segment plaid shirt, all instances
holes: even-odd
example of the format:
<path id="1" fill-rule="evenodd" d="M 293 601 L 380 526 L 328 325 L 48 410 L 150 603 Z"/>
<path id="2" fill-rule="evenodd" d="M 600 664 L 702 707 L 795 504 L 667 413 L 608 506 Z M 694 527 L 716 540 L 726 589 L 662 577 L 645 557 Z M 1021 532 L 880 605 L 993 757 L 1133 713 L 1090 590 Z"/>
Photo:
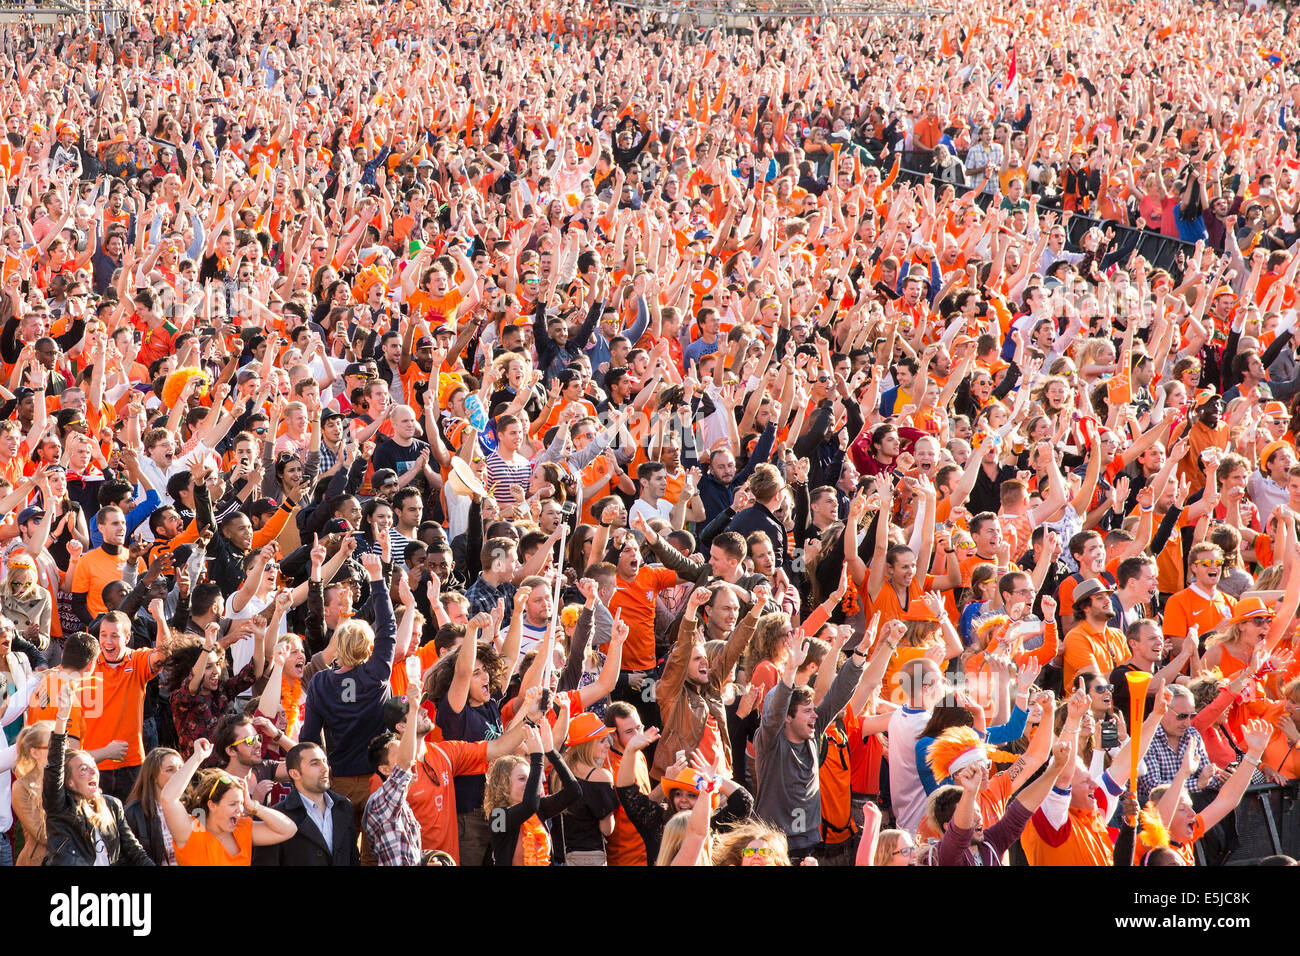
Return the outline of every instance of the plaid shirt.
<path id="1" fill-rule="evenodd" d="M 363 815 L 363 829 L 370 842 L 380 866 L 419 866 L 422 858 L 421 827 L 405 798 L 415 774 L 401 767 L 394 767 L 388 778 L 367 800 Z"/>
<path id="2" fill-rule="evenodd" d="M 471 617 L 479 613 L 491 612 L 500 598 L 505 600 L 505 616 L 504 620 L 508 621 L 513 611 L 513 600 L 517 587 L 511 582 L 505 581 L 498 587 L 493 587 L 481 574 L 466 591 L 465 596 L 469 603 L 469 613 Z"/>
<path id="3" fill-rule="evenodd" d="M 1158 786 L 1172 782 L 1179 772 L 1184 754 L 1189 746 L 1194 748 L 1197 768 L 1205 766 L 1210 760 L 1200 733 L 1196 729 L 1189 726 L 1183 735 L 1176 750 L 1172 748 L 1164 727 L 1160 726 L 1156 731 L 1151 744 L 1143 760 L 1143 771 L 1138 779 L 1139 803 L 1145 805 L 1152 790 Z M 1198 773 L 1193 773 L 1187 781 L 1186 788 L 1189 793 L 1199 792 Z"/>
<path id="4" fill-rule="evenodd" d="M 320 456 L 319 471 L 322 475 L 331 469 L 338 460 L 339 456 L 329 449 L 328 445 L 322 441 L 319 448 Z"/>

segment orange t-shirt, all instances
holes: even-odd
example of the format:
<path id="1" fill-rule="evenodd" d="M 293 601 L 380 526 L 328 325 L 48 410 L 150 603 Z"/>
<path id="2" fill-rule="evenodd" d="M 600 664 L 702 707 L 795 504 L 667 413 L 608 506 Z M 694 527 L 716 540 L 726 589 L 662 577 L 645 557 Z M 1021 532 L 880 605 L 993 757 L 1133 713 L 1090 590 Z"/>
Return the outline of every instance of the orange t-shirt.
<path id="1" fill-rule="evenodd" d="M 49 670 L 40 676 L 38 685 L 32 696 L 25 714 L 25 722 L 29 726 L 43 720 L 56 721 L 58 705 L 58 679 L 69 679 L 56 670 Z M 67 724 L 67 736 L 76 738 L 84 744 L 86 733 L 86 724 L 84 710 L 85 699 L 92 694 L 89 684 L 97 683 L 99 679 L 93 675 L 89 678 L 83 679 L 78 677 L 70 678 L 75 682 L 81 682 L 83 692 L 75 698 Z"/>
<path id="2" fill-rule="evenodd" d="M 1021 842 L 1030 866 L 1113 866 L 1113 846 L 1105 822 L 1093 811 L 1071 808 L 1068 812 L 1066 824 L 1060 834 L 1053 832 L 1038 811 L 1023 832 Z"/>
<path id="3" fill-rule="evenodd" d="M 128 559 L 128 551 L 122 547 L 120 556 L 110 555 L 102 546 L 84 554 L 78 561 L 74 573 L 70 591 L 75 594 L 82 593 L 86 594 L 87 607 L 93 619 L 107 610 L 102 598 L 102 589 L 108 584 L 122 579 Z"/>
<path id="4" fill-rule="evenodd" d="M 95 667 L 96 683 L 99 693 L 98 716 L 87 717 L 83 748 L 87 750 L 101 749 L 115 740 L 124 740 L 128 745 L 127 755 L 121 760 L 102 760 L 98 766 L 101 771 L 139 766 L 143 763 L 142 718 L 145 686 L 158 673 L 151 669 L 149 659 L 153 651 L 147 647 L 133 650 L 117 663 L 106 662 L 101 652 Z"/>
<path id="5" fill-rule="evenodd" d="M 1099 631 L 1094 630 L 1085 618 L 1073 627 L 1065 637 L 1064 688 L 1073 688 L 1076 674 L 1095 661 L 1101 675 L 1108 675 L 1121 663 L 1129 657 L 1129 648 L 1123 633 L 1116 628 L 1104 627 Z"/>
<path id="6" fill-rule="evenodd" d="M 234 835 L 239 848 L 238 854 L 232 856 L 216 837 L 209 833 L 196 817 L 193 821 L 193 828 L 184 846 L 177 846 L 174 851 L 177 864 L 181 866 L 251 866 L 252 850 L 252 831 L 253 821 L 251 817 L 244 817 L 236 824 Z"/>
<path id="7" fill-rule="evenodd" d="M 624 670 L 651 670 L 656 662 L 654 635 L 655 601 L 658 592 L 677 584 L 676 572 L 661 568 L 641 567 L 632 581 L 627 581 L 620 576 L 616 579 L 618 586 L 608 609 L 613 613 L 622 610 L 621 618 L 629 630 L 623 653 L 622 665 Z"/>
<path id="8" fill-rule="evenodd" d="M 486 754 L 487 742 L 443 741 L 427 746 L 424 759 L 417 764 L 417 772 L 408 792 L 407 803 L 421 826 L 422 850 L 446 850 L 460 865 L 455 793 L 453 783 L 454 776 L 486 773 L 489 767 Z M 377 789 L 381 782 L 376 774 L 371 780 L 371 794 Z"/>
<path id="9" fill-rule="evenodd" d="M 1208 600 L 1190 587 L 1174 594 L 1167 603 L 1163 621 L 1163 631 L 1165 635 L 1180 638 L 1185 637 L 1194 623 L 1202 636 L 1217 627 L 1225 618 L 1230 617 L 1237 602 L 1232 596 L 1215 591 L 1214 600 Z"/>

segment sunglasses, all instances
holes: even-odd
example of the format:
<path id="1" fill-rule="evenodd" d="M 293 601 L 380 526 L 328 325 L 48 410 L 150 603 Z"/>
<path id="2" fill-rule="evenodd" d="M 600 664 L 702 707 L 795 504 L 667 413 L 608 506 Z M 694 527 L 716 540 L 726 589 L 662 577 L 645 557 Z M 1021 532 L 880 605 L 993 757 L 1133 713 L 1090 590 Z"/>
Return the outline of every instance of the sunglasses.
<path id="1" fill-rule="evenodd" d="M 1101 694 L 1112 693 L 1114 689 L 1113 685 L 1106 683 L 1100 683 L 1093 686 L 1092 693 Z"/>
<path id="2" fill-rule="evenodd" d="M 212 799 L 218 786 L 224 784 L 233 786 L 235 782 L 234 778 L 224 774 L 222 774 L 215 779 L 207 797 L 208 801 Z"/>
<path id="3" fill-rule="evenodd" d="M 262 741 L 262 734 L 254 734 L 244 738 L 237 739 L 232 742 L 231 746 L 245 745 L 252 746 L 259 745 Z"/>
<path id="4" fill-rule="evenodd" d="M 1225 563 L 1223 559 L 1199 559 L 1192 562 L 1193 565 L 1204 567 L 1221 567 Z"/>
<path id="5" fill-rule="evenodd" d="M 1183 721 L 1188 720 L 1193 716 L 1193 712 L 1173 712 L 1172 715 L 1177 721 Z"/>
<path id="6" fill-rule="evenodd" d="M 772 856 L 772 852 L 770 848 L 764 847 L 760 848 L 748 847 L 744 847 L 741 852 L 742 858 L 747 859 L 759 858 L 760 859 L 767 859 Z"/>

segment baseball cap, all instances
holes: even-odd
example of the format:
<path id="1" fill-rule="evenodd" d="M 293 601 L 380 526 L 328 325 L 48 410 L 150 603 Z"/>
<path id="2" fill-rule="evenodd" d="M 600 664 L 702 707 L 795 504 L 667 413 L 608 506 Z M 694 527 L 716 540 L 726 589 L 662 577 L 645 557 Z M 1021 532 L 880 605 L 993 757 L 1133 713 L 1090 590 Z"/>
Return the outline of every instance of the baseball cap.
<path id="1" fill-rule="evenodd" d="M 23 509 L 20 513 L 18 519 L 18 524 L 21 525 L 33 520 L 37 520 L 43 517 L 46 513 L 44 509 L 34 506 L 30 506 Z"/>
<path id="2" fill-rule="evenodd" d="M 354 376 L 366 378 L 372 377 L 369 371 L 360 363 L 353 363 L 347 365 L 344 374 L 346 376 Z"/>
<path id="3" fill-rule="evenodd" d="M 347 519 L 335 518 L 326 523 L 323 529 L 322 533 L 326 535 L 340 533 L 344 534 L 351 533 L 353 529 Z"/>
<path id="4" fill-rule="evenodd" d="M 416 351 L 427 348 L 430 349 L 434 348 L 434 342 L 429 336 L 421 336 L 417 341 L 415 347 Z"/>
<path id="5" fill-rule="evenodd" d="M 252 501 L 245 505 L 244 510 L 245 514 L 251 518 L 273 513 L 277 510 L 279 506 L 275 500 L 270 498 L 259 498 Z"/>

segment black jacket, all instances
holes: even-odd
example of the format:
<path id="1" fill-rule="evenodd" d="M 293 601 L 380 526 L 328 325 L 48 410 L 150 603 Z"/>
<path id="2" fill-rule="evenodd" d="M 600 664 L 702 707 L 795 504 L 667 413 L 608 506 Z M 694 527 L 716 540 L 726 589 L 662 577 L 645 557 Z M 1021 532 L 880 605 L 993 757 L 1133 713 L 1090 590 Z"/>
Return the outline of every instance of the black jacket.
<path id="1" fill-rule="evenodd" d="M 112 817 L 111 825 L 98 834 L 78 808 L 77 802 L 66 786 L 64 776 L 64 762 L 67 734 L 51 734 L 48 762 L 44 773 L 43 800 L 46 815 L 47 851 L 44 862 L 45 866 L 93 866 L 96 858 L 96 835 L 102 840 L 110 865 L 153 866 L 153 862 L 144 850 L 126 821 L 121 802 L 112 796 L 103 796 Z"/>
<path id="2" fill-rule="evenodd" d="M 168 858 L 163 830 L 166 824 L 156 814 L 151 817 L 147 816 L 140 802 L 135 800 L 125 806 L 124 815 L 127 823 L 147 854 L 153 861 L 155 865 L 165 865 Z"/>
<path id="3" fill-rule="evenodd" d="M 787 545 L 786 528 L 765 505 L 757 503 L 736 514 L 725 530 L 736 532 L 746 538 L 755 531 L 763 531 L 772 543 L 776 567 L 784 570 L 788 576 L 791 572 Z"/>
<path id="4" fill-rule="evenodd" d="M 302 795 L 295 789 L 273 808 L 287 816 L 298 826 L 296 834 L 288 840 L 271 846 L 257 846 L 253 849 L 252 866 L 359 866 L 360 862 L 357 847 L 357 836 L 352 805 L 346 797 L 334 791 L 329 791 L 329 796 L 333 801 L 331 808 L 333 827 L 332 852 L 326 844 L 323 835 L 308 815 Z"/>

